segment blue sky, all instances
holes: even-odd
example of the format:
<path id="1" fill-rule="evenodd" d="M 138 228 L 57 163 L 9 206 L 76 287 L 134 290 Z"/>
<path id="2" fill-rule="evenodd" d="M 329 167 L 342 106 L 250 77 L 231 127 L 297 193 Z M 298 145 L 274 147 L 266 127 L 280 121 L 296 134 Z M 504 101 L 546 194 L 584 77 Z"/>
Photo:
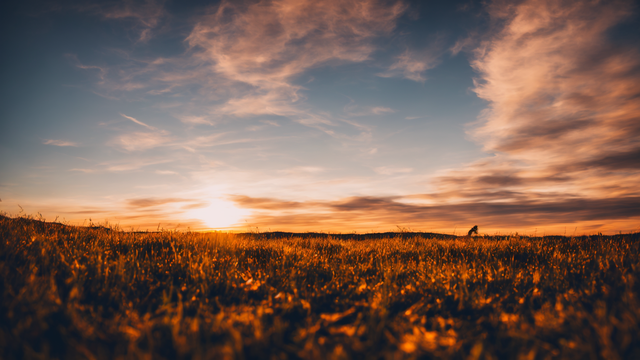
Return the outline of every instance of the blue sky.
<path id="1" fill-rule="evenodd" d="M 640 212 L 639 165 L 640 104 L 637 4 L 632 2 L 523 1 L 519 2 L 281 1 L 231 2 L 112 1 L 27 2 L 5 6 L 2 35 L 3 48 L 0 122 L 0 210 L 10 214 L 39 212 L 50 221 L 57 216 L 71 223 L 104 222 L 141 229 L 167 228 L 359 232 L 392 230 L 398 226 L 425 231 L 451 232 L 477 225 L 486 232 L 594 232 L 638 231 Z"/>

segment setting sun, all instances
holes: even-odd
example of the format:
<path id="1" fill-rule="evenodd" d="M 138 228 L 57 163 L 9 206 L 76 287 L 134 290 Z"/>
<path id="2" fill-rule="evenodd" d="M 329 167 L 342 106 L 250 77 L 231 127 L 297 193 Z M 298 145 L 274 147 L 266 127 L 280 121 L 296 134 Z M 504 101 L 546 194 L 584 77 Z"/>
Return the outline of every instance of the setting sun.
<path id="1" fill-rule="evenodd" d="M 205 225 L 205 229 L 210 230 L 227 230 L 238 227 L 233 227 L 242 221 L 242 219 L 250 215 L 251 211 L 244 209 L 237 208 L 231 202 L 220 199 L 214 199 L 209 201 L 209 205 L 205 207 L 188 210 L 184 214 L 185 219 L 190 220 L 200 220 Z"/>

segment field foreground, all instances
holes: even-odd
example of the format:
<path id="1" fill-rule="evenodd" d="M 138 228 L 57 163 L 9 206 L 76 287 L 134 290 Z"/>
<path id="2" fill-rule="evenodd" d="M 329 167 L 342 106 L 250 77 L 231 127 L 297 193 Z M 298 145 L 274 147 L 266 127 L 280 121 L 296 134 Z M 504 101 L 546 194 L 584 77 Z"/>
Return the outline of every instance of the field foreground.
<path id="1" fill-rule="evenodd" d="M 441 239 L 402 234 L 379 239 L 348 240 L 325 237 L 284 237 L 268 239 L 264 236 L 182 232 L 136 233 L 99 228 L 82 228 L 0 216 L 0 359 L 37 358 L 193 358 L 279 359 L 290 358 L 466 358 L 474 359 L 519 358 L 525 359 L 572 358 L 640 359 L 640 236 L 634 235 L 580 237 Z"/>

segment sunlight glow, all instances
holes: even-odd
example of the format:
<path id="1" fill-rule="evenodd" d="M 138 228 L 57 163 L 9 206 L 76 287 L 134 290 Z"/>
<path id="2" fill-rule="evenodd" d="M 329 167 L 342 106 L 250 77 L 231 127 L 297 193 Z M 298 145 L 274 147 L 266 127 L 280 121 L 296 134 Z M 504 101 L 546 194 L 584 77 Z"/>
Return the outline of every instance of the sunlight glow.
<path id="1" fill-rule="evenodd" d="M 220 199 L 213 199 L 209 201 L 209 206 L 190 210 L 185 213 L 186 217 L 192 219 L 197 219 L 202 221 L 207 228 L 212 229 L 228 229 L 233 227 L 233 225 L 238 223 L 245 217 L 249 216 L 251 212 L 250 210 L 237 208 L 231 202 Z"/>

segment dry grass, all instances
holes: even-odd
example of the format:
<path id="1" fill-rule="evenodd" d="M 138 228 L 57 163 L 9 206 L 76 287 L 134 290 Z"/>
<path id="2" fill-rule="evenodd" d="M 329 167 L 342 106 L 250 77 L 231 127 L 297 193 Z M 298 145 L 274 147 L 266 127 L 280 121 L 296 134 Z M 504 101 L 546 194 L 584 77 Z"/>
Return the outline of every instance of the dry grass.
<path id="1" fill-rule="evenodd" d="M 482 359 L 505 358 L 539 359 L 552 358 L 640 358 L 639 300 L 640 238 L 636 235 L 565 238 L 481 238 L 476 241 L 426 239 L 421 237 L 400 237 L 358 241 L 315 238 L 264 239 L 260 236 L 171 232 L 139 233 L 65 226 L 28 220 L 0 217 L 0 357 L 4 359 L 31 358 L 224 358 L 459 358 Z"/>

